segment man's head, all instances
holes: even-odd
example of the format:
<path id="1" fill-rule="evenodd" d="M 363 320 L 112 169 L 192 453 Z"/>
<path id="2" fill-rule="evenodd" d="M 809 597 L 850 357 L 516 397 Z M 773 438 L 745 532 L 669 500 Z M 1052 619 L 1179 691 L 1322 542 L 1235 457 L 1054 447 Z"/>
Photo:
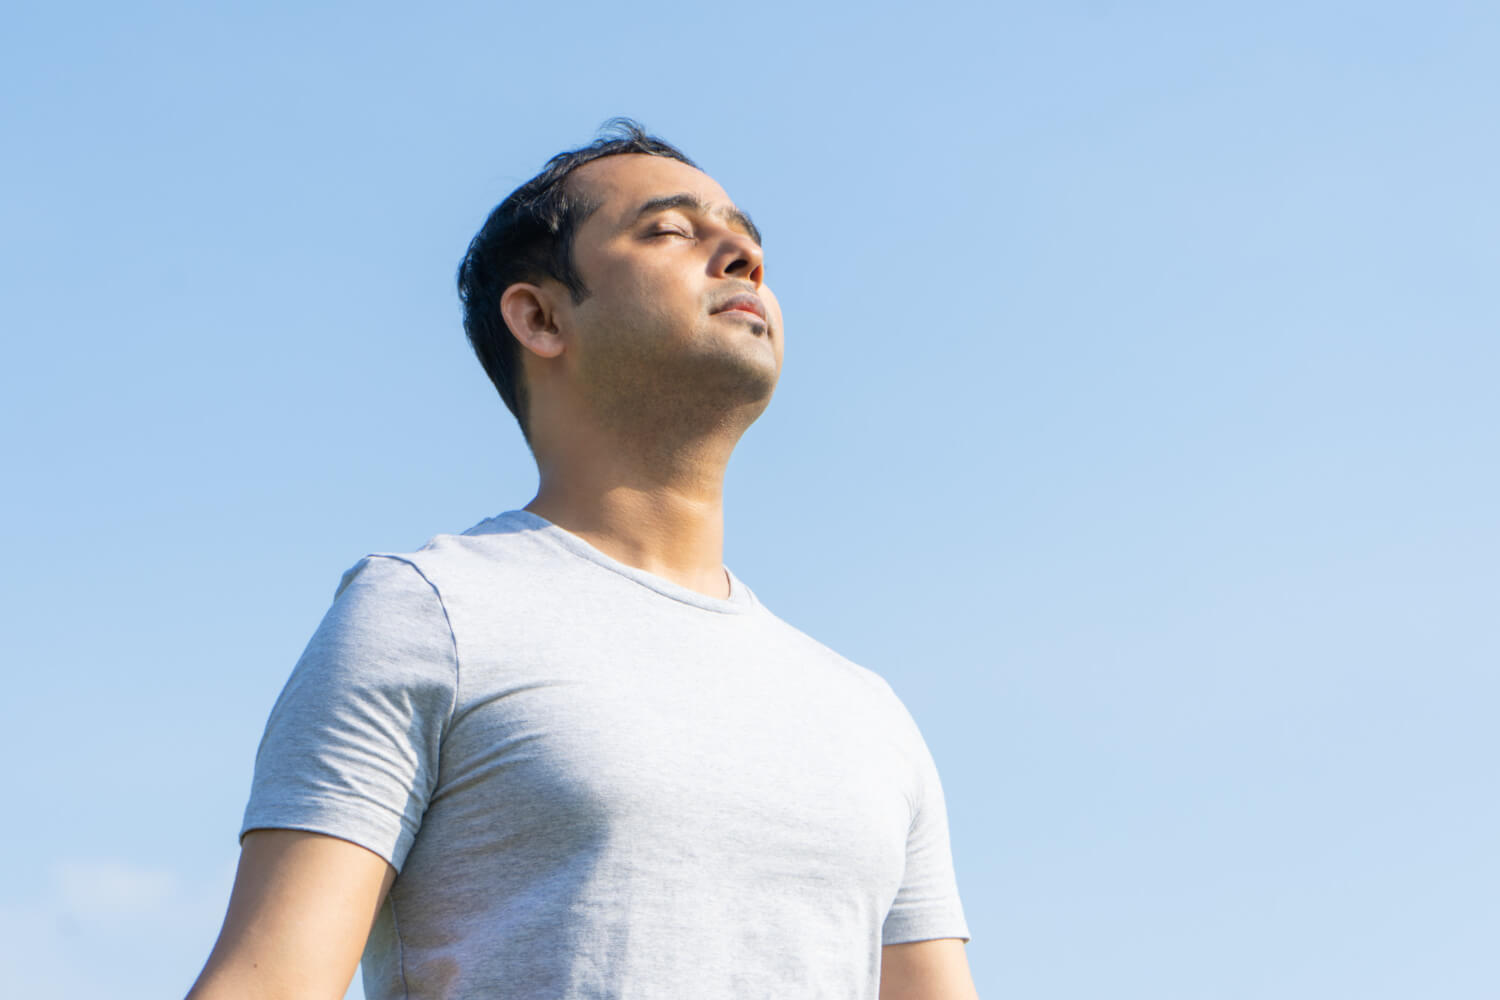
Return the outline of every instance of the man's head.
<path id="1" fill-rule="evenodd" d="M 458 275 L 466 332 L 479 360 L 530 441 L 532 413 L 526 366 L 547 366 L 548 375 L 566 366 L 566 377 L 606 408 L 612 396 L 670 405 L 685 381 L 706 390 L 714 380 L 746 381 L 759 381 L 762 407 L 780 370 L 780 313 L 763 280 L 759 233 L 722 190 L 680 150 L 644 132 L 632 121 L 610 122 L 611 132 L 592 144 L 554 156 L 543 171 L 499 204 L 471 243 Z M 754 392 L 748 385 L 724 385 L 725 393 Z"/>

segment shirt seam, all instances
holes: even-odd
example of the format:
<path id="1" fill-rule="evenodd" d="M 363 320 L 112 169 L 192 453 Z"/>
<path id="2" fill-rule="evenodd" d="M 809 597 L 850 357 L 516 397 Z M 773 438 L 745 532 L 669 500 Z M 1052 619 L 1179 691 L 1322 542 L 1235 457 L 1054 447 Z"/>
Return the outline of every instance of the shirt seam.
<path id="1" fill-rule="evenodd" d="M 382 557 L 407 565 L 429 586 L 438 602 L 449 635 L 453 658 L 454 686 L 452 698 L 439 735 L 439 759 L 435 764 L 432 782 L 434 793 L 440 784 L 441 760 L 441 749 L 449 734 L 459 698 L 459 691 L 461 684 L 461 664 L 456 635 L 451 618 L 440 590 L 415 562 L 399 555 L 377 554 Z M 397 952 L 397 965 L 404 997 L 410 998 L 410 988 L 405 965 L 405 951 L 399 923 L 395 894 L 390 895 L 392 930 Z M 408 857 L 411 847 L 407 851 Z"/>
<path id="2" fill-rule="evenodd" d="M 390 893 L 392 932 L 396 942 L 398 971 L 400 975 L 403 997 L 409 999 L 411 994 L 405 966 L 404 943 L 401 935 L 394 893 Z"/>
<path id="3" fill-rule="evenodd" d="M 454 683 L 450 706 L 445 716 L 439 736 L 439 748 L 447 739 L 456 712 L 461 684 L 461 664 L 456 636 L 452 621 L 440 590 L 415 562 L 405 556 L 383 553 L 373 555 L 402 563 L 410 567 L 430 588 L 438 602 L 449 636 L 452 650 Z M 436 768 L 433 775 L 433 789 L 437 789 L 439 782 L 439 775 Z"/>

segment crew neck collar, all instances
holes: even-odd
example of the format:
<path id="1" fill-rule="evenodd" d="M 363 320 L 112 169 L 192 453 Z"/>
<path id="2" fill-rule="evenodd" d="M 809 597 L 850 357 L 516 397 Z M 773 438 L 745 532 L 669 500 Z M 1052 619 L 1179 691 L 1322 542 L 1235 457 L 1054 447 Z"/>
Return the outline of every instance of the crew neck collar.
<path id="1" fill-rule="evenodd" d="M 725 573 L 729 580 L 730 592 L 728 598 L 715 598 L 616 559 L 603 552 L 581 537 L 530 511 L 512 510 L 491 518 L 491 522 L 508 522 L 512 525 L 533 532 L 542 538 L 576 556 L 633 581 L 670 599 L 706 610 L 721 613 L 745 613 L 753 609 L 758 603 L 748 588 L 725 566 Z"/>

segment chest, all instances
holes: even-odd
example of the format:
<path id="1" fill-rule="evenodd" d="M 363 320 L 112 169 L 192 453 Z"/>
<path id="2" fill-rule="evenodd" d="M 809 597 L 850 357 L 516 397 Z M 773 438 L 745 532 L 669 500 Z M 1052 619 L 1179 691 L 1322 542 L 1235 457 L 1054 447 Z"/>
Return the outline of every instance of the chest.
<path id="1" fill-rule="evenodd" d="M 910 764 L 878 697 L 849 666 L 794 636 L 779 636 L 736 622 L 686 620 L 676 627 L 616 622 L 589 635 L 587 625 L 533 631 L 512 628 L 494 641 L 461 649 L 460 701 L 445 739 L 437 790 L 429 807 L 429 820 L 483 832 L 496 846 L 552 843 L 560 851 L 627 852 L 613 863 L 632 864 L 638 856 L 666 864 L 718 868 L 750 878 L 841 879 L 893 890 L 900 880 L 912 802 Z"/>

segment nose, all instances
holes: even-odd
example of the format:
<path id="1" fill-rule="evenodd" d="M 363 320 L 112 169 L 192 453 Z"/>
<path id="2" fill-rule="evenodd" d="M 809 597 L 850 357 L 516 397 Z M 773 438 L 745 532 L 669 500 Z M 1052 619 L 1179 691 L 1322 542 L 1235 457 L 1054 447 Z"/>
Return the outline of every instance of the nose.
<path id="1" fill-rule="evenodd" d="M 750 281 L 758 287 L 762 285 L 764 280 L 763 251 L 757 242 L 747 234 L 734 230 L 726 230 L 710 264 L 716 276 L 737 278 Z"/>

